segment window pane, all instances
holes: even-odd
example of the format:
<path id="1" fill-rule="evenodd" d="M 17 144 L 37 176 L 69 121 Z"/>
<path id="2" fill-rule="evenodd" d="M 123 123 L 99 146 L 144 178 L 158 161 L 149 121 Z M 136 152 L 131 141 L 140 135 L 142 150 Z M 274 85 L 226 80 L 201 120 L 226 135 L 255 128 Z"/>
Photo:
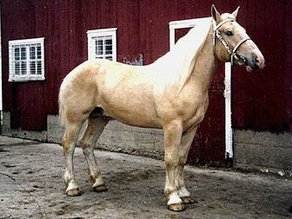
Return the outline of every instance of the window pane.
<path id="1" fill-rule="evenodd" d="M 20 50 L 17 46 L 14 50 L 14 56 L 15 60 L 20 60 Z"/>
<path id="2" fill-rule="evenodd" d="M 112 45 L 112 39 L 106 39 L 105 42 L 106 45 Z"/>
<path id="3" fill-rule="evenodd" d="M 35 59 L 36 57 L 36 50 L 35 52 L 36 48 L 34 47 L 30 47 L 30 59 Z"/>
<path id="4" fill-rule="evenodd" d="M 103 41 L 104 40 L 100 39 L 96 41 L 96 45 L 103 45 Z"/>
<path id="5" fill-rule="evenodd" d="M 112 56 L 106 56 L 105 58 L 112 61 L 113 60 Z"/>
<path id="6" fill-rule="evenodd" d="M 106 45 L 106 53 L 104 54 L 112 54 L 112 45 Z"/>
<path id="7" fill-rule="evenodd" d="M 96 49 L 96 55 L 102 55 L 103 53 L 103 46 L 97 46 Z"/>
<path id="8" fill-rule="evenodd" d="M 22 61 L 21 64 L 21 73 L 22 75 L 26 75 L 27 73 L 26 64 L 27 63 Z"/>
<path id="9" fill-rule="evenodd" d="M 21 60 L 26 60 L 26 47 L 21 47 Z"/>
<path id="10" fill-rule="evenodd" d="M 42 62 L 41 61 L 37 61 L 37 72 L 35 72 L 39 75 L 43 74 L 42 73 Z"/>
<path id="11" fill-rule="evenodd" d="M 15 63 L 14 69 L 15 75 L 20 75 L 20 63 L 19 62 L 15 62 Z"/>
<path id="12" fill-rule="evenodd" d="M 36 73 L 36 62 L 34 61 L 30 61 L 30 74 L 35 75 Z"/>
<path id="13" fill-rule="evenodd" d="M 41 59 L 42 58 L 41 55 L 41 46 L 37 46 L 37 59 Z"/>

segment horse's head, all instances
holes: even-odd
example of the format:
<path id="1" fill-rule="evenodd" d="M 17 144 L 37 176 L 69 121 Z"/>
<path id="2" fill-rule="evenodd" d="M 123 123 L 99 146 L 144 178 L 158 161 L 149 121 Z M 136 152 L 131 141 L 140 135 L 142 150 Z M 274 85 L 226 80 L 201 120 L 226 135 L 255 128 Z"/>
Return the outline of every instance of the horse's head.
<path id="1" fill-rule="evenodd" d="M 246 33 L 246 31 L 241 25 L 236 22 L 236 18 L 238 13 L 239 7 L 231 14 L 225 13 L 221 15 L 216 9 L 214 5 L 212 5 L 211 12 L 214 22 L 213 32 L 214 36 L 215 52 L 218 59 L 225 62 L 230 61 L 233 63 L 246 66 L 246 70 L 250 71 L 264 68 L 265 64 L 264 58 L 261 52 L 254 42 L 252 41 Z"/>

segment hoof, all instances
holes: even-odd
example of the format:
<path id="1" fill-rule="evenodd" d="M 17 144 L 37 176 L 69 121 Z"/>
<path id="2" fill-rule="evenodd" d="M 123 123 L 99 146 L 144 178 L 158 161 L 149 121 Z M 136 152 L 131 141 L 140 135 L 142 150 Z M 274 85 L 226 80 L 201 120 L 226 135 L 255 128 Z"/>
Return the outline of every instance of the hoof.
<path id="1" fill-rule="evenodd" d="M 193 204 L 198 202 L 196 201 L 190 197 L 189 196 L 187 197 L 180 197 L 182 200 L 183 204 Z"/>
<path id="2" fill-rule="evenodd" d="M 65 193 L 69 196 L 78 196 L 82 195 L 82 193 L 79 188 L 77 188 L 75 189 L 69 190 Z"/>
<path id="3" fill-rule="evenodd" d="M 180 203 L 181 204 L 172 204 L 168 205 L 168 209 L 172 211 L 179 212 L 183 211 L 187 208 L 186 207 L 184 204 Z"/>
<path id="4" fill-rule="evenodd" d="M 94 188 L 92 189 L 96 192 L 104 192 L 108 191 L 107 187 L 103 184 L 101 185 L 92 187 Z"/>

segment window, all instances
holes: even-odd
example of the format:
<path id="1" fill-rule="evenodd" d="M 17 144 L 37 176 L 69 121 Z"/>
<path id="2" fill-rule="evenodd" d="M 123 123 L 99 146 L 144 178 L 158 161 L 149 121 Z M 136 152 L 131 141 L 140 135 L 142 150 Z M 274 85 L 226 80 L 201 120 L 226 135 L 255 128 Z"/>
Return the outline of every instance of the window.
<path id="1" fill-rule="evenodd" d="M 88 39 L 88 59 L 92 59 L 97 58 L 107 59 L 115 61 L 117 60 L 116 55 L 116 32 L 117 28 L 110 28 L 108 29 L 89 30 L 87 33 Z"/>
<path id="2" fill-rule="evenodd" d="M 17 40 L 9 41 L 9 81 L 21 81 L 40 80 L 45 80 L 44 73 L 44 38 L 35 38 L 33 39 Z"/>

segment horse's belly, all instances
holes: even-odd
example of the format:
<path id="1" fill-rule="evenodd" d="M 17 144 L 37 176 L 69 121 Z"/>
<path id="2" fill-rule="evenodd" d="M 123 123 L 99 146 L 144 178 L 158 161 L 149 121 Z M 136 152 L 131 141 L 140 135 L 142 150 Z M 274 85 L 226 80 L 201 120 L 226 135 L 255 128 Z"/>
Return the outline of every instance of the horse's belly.
<path id="1" fill-rule="evenodd" d="M 113 118 L 126 124 L 134 126 L 154 128 L 161 128 L 159 121 L 158 117 L 157 117 L 154 104 L 150 96 L 145 93 L 143 94 L 137 95 L 138 92 L 136 90 L 136 95 L 133 91 L 132 95 L 125 95 L 121 92 L 117 92 L 118 95 L 112 94 L 114 95 L 107 95 L 102 98 L 101 106 L 108 115 Z"/>
<path id="2" fill-rule="evenodd" d="M 158 120 L 149 110 L 145 111 L 139 111 L 132 109 L 126 109 L 128 110 L 116 108 L 114 109 L 108 106 L 109 107 L 103 107 L 105 111 L 108 115 L 114 119 L 126 124 L 133 126 L 148 128 L 162 128 L 159 124 Z"/>

